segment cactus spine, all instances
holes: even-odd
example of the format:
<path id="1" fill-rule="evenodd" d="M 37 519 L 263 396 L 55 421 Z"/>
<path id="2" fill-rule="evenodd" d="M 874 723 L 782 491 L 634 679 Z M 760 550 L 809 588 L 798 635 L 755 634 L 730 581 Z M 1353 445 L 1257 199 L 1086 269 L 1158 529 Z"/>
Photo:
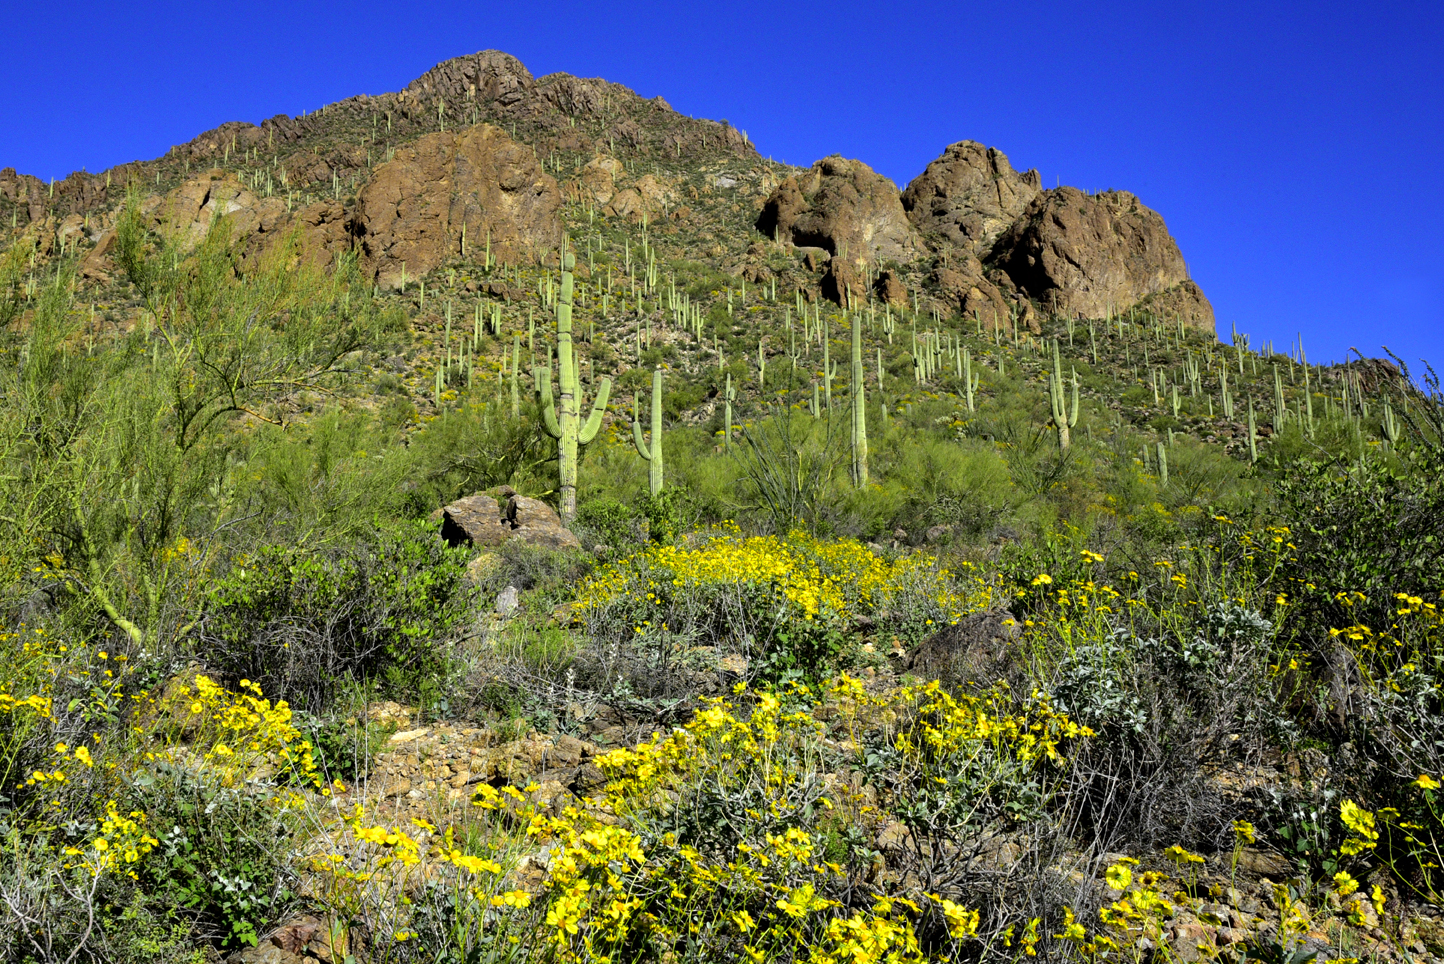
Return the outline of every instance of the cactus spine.
<path id="1" fill-rule="evenodd" d="M 632 430 L 634 445 L 639 455 L 649 464 L 649 490 L 653 497 L 660 495 L 664 482 L 664 465 L 662 439 L 663 434 L 662 419 L 662 371 L 659 367 L 653 370 L 652 385 L 652 399 L 650 412 L 651 426 L 650 445 L 644 438 L 638 415 L 636 401 L 634 397 Z"/>
<path id="2" fill-rule="evenodd" d="M 1066 450 L 1070 444 L 1070 429 L 1076 425 L 1078 416 L 1079 400 L 1078 380 L 1075 371 L 1072 377 L 1072 405 L 1070 414 L 1064 393 L 1065 383 L 1061 375 L 1061 365 L 1057 340 L 1055 338 L 1053 346 L 1053 370 L 1050 376 L 1049 389 L 1052 416 L 1057 428 L 1060 449 Z"/>
<path id="3" fill-rule="evenodd" d="M 852 318 L 851 339 L 852 423 L 851 440 L 854 484 L 860 488 L 868 483 L 868 448 L 867 444 L 864 369 L 862 357 L 862 320 L 859 313 L 854 312 Z"/>
<path id="4" fill-rule="evenodd" d="M 610 378 L 603 378 L 589 416 L 583 425 L 579 414 L 581 391 L 577 356 L 572 342 L 573 277 L 571 269 L 575 261 L 563 237 L 561 285 L 556 307 L 559 389 L 559 399 L 553 399 L 550 365 L 538 370 L 536 393 L 544 430 L 558 442 L 560 505 L 559 515 L 564 526 L 570 526 L 576 511 L 576 491 L 579 448 L 593 441 L 601 426 L 611 386 Z"/>

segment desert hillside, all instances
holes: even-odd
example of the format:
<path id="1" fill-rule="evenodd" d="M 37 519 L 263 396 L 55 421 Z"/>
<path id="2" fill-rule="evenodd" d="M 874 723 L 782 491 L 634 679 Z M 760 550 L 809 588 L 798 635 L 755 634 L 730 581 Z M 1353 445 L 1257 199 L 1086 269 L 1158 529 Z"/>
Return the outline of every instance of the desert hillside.
<path id="1" fill-rule="evenodd" d="M 155 158 L 52 182 L 0 169 L 0 910 L 0 959 L 17 962 L 766 961 L 1435 961 L 1444 956 L 1442 887 L 1444 410 L 1432 371 L 1415 380 L 1395 359 L 1313 365 L 1305 346 L 1218 340 L 1215 315 L 1160 214 L 1130 192 L 1048 188 L 995 147 L 959 139 L 901 188 L 857 158 L 829 155 L 802 169 L 774 161 L 743 132 L 600 79 L 533 75 L 511 55 L 488 51 L 440 63 L 400 92 L 356 96 L 303 116 L 221 125 Z"/>

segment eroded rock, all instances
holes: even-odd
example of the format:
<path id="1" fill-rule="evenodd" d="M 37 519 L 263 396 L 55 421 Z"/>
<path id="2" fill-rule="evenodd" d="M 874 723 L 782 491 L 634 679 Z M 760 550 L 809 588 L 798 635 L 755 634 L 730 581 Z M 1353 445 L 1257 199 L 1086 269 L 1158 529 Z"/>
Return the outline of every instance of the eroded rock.
<path id="1" fill-rule="evenodd" d="M 1019 173 L 1014 171 L 1004 153 L 974 141 L 963 141 L 951 145 L 920 174 L 910 182 L 901 195 L 901 201 L 910 220 L 923 236 L 953 245 L 974 254 L 983 253 L 1023 212 L 1040 191 L 1040 178 L 1036 170 Z"/>
<path id="2" fill-rule="evenodd" d="M 896 185 L 861 162 L 834 155 L 815 162 L 808 172 L 784 179 L 766 200 L 756 226 L 765 235 L 803 247 L 819 247 L 834 255 L 871 260 L 907 260 L 920 249 L 916 233 L 907 217 Z"/>
<path id="3" fill-rule="evenodd" d="M 1126 191 L 1109 191 L 1091 196 L 1069 186 L 1039 193 L 1023 213 L 995 242 L 988 260 L 1003 271 L 1019 289 L 1056 314 L 1095 318 L 1123 309 L 1189 281 L 1186 263 L 1160 216 Z M 1211 308 L 1205 320 L 1200 316 L 1195 325 L 1213 331 Z"/>
<path id="4" fill-rule="evenodd" d="M 428 134 L 395 152 L 392 160 L 376 168 L 370 181 L 360 193 L 352 225 L 364 266 L 382 285 L 395 286 L 404 278 L 418 277 L 461 251 L 463 230 L 469 247 L 484 245 L 489 236 L 493 257 L 513 262 L 557 243 L 562 195 L 555 179 L 543 171 L 531 149 L 516 142 L 497 127 L 481 123 L 458 134 L 449 131 Z"/>

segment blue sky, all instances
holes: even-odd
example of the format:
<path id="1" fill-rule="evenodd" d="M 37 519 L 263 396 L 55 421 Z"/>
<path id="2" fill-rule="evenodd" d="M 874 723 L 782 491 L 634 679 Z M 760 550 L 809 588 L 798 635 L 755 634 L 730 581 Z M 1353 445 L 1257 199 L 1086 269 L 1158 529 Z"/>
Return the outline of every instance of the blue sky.
<path id="1" fill-rule="evenodd" d="M 1129 189 L 1164 216 L 1195 277 L 1213 302 L 1225 340 L 1232 324 L 1281 348 L 1301 332 L 1311 360 L 1340 359 L 1351 345 L 1377 356 L 1385 343 L 1411 363 L 1444 355 L 1444 4 L 1274 3 L 987 3 L 967 2 L 666 4 L 662 3 L 325 3 L 118 4 L 78 0 L 53 17 L 30 17 L 0 38 L 0 82 L 9 97 L 0 136 L 0 163 L 47 179 L 154 155 L 220 123 L 309 110 L 350 95 L 398 89 L 441 59 L 491 47 L 511 52 L 539 76 L 556 70 L 611 79 L 693 115 L 725 119 L 748 132 L 763 153 L 800 165 L 834 152 L 861 159 L 903 185 L 951 142 L 971 138 L 1003 149 L 1018 168 L 1037 167 L 1047 185 Z"/>

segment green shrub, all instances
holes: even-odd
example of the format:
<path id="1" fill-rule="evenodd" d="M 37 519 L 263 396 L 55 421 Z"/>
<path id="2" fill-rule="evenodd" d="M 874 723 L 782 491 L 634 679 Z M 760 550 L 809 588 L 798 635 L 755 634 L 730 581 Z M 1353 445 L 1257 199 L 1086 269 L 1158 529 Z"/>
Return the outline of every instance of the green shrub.
<path id="1" fill-rule="evenodd" d="M 324 709 L 344 676 L 382 685 L 387 693 L 399 699 L 415 698 L 448 675 L 450 638 L 467 616 L 471 593 L 464 581 L 467 552 L 446 546 L 431 524 L 408 524 L 380 529 L 369 539 L 331 550 L 268 546 L 239 560 L 210 588 L 198 628 L 199 651 L 213 669 L 229 679 L 251 679 L 276 696 L 313 711 Z"/>

